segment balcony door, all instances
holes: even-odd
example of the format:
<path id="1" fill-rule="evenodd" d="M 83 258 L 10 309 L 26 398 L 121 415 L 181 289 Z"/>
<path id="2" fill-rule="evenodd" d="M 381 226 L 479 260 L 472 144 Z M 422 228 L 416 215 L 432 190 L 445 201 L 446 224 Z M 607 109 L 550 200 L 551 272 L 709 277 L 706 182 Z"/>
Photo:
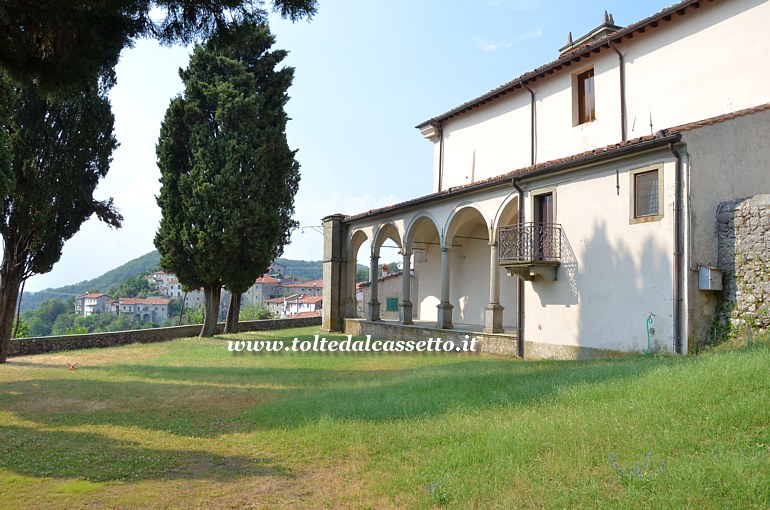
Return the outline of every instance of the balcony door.
<path id="1" fill-rule="evenodd" d="M 553 194 L 551 193 L 535 195 L 534 212 L 534 238 L 533 253 L 536 260 L 550 260 L 553 256 L 553 237 L 554 233 Z"/>

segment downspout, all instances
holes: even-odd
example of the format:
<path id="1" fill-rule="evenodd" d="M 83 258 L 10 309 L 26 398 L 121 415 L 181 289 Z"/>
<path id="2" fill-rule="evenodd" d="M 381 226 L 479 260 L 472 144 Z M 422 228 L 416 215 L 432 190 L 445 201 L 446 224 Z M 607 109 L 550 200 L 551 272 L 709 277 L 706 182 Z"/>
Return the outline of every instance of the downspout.
<path id="1" fill-rule="evenodd" d="M 674 149 L 674 142 L 669 142 L 668 146 L 676 161 L 675 176 L 674 184 L 675 190 L 674 215 L 674 256 L 673 279 L 673 317 L 674 339 L 674 351 L 678 354 L 682 354 L 681 329 L 681 304 L 682 300 L 681 293 L 681 243 L 680 234 L 682 181 L 681 177 L 682 167 L 681 155 Z"/>
<path id="2" fill-rule="evenodd" d="M 524 280 L 518 276 L 517 295 L 517 356 L 524 358 Z M 513 178 L 512 185 L 518 191 L 519 225 L 522 226 L 524 222 L 524 202 L 523 204 L 524 193 L 522 189 L 519 185 L 516 178 Z"/>
<path id="3" fill-rule="evenodd" d="M 625 68 L 623 55 L 611 41 L 608 45 L 617 53 L 619 60 L 620 88 L 620 99 L 621 121 L 621 129 L 622 141 L 627 141 L 626 122 L 626 115 L 625 76 Z"/>
<path id="4" fill-rule="evenodd" d="M 441 192 L 443 188 L 443 167 L 444 155 L 443 157 L 444 149 L 443 124 L 443 120 L 438 124 L 439 142 L 439 151 L 438 174 L 438 187 L 437 192 Z"/>
<path id="5" fill-rule="evenodd" d="M 535 150 L 536 120 L 535 99 L 535 95 L 533 90 L 526 85 L 522 82 L 519 84 L 528 91 L 529 91 L 531 100 L 531 158 L 530 164 L 533 165 L 535 164 Z M 514 180 L 514 186 L 521 194 L 521 191 L 518 187 Z"/>

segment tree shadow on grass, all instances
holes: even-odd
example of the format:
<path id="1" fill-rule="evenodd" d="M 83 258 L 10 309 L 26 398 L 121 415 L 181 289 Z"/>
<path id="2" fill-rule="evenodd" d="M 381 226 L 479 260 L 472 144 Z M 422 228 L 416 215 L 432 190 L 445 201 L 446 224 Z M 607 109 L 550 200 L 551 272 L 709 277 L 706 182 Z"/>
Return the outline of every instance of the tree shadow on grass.
<path id="1" fill-rule="evenodd" d="M 633 358 L 608 362 L 522 362 L 507 360 L 474 359 L 419 368 L 376 371 L 280 368 L 216 368 L 214 373 L 207 367 L 175 367 L 136 365 L 117 368 L 125 372 L 143 376 L 157 381 L 34 380 L 0 384 L 0 399 L 7 410 L 27 420 L 48 425 L 94 425 L 107 424 L 165 431 L 175 434 L 196 437 L 215 437 L 229 433 L 304 427 L 327 419 L 381 423 L 433 417 L 456 411 L 472 411 L 493 407 L 523 405 L 542 402 L 570 388 L 619 380 L 631 380 L 662 365 L 682 362 L 675 359 Z M 40 394 L 60 400 L 74 399 L 70 409 L 53 410 L 32 406 Z M 210 381 L 219 381 L 215 371 L 223 371 L 242 387 L 213 386 Z M 189 384 L 179 384 L 180 378 Z"/>
<path id="2" fill-rule="evenodd" d="M 43 431 L 32 428 L 16 426 L 0 426 L 0 467 L 23 475 L 36 477 L 81 478 L 93 482 L 101 482 L 117 480 L 180 479 L 229 481 L 256 476 L 277 476 L 290 478 L 294 476 L 289 469 L 267 457 L 224 456 L 202 451 L 171 450 L 150 448 L 132 442 L 110 439 L 98 434 L 66 431 Z"/>

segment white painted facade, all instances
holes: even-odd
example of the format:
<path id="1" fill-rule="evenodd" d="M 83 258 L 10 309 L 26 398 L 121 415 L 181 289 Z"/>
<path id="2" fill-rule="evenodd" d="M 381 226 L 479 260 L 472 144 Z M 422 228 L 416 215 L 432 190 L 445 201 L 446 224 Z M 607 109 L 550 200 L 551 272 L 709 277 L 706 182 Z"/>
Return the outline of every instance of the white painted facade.
<path id="1" fill-rule="evenodd" d="M 377 266 L 380 248 L 387 239 L 398 245 L 419 282 L 418 295 L 402 290 L 403 313 L 414 307 L 419 321 L 434 321 L 439 329 L 469 324 L 490 333 L 517 332 L 527 356 L 582 355 L 583 350 L 635 352 L 650 350 L 683 353 L 706 340 L 716 301 L 715 293 L 697 289 L 697 266 L 715 264 L 714 216 L 718 202 L 770 190 L 770 38 L 770 3 L 766 0 L 686 0 L 659 14 L 580 48 L 481 97 L 417 126 L 434 145 L 434 194 L 356 217 L 327 217 L 324 282 L 341 282 L 325 288 L 324 328 L 340 323 L 334 313 L 353 318 L 356 262 Z M 499 227 L 536 222 L 535 197 L 547 193 L 553 196 L 551 226 L 560 227 L 561 253 L 552 274 L 536 260 L 512 270 L 527 279 L 519 289 L 519 276 L 508 276 L 499 254 L 504 248 Z M 660 195 L 658 215 L 634 219 L 634 175 L 641 171 L 657 171 Z M 576 75 L 593 68 L 596 120 L 578 124 Z M 367 318 L 379 320 L 376 287 Z M 368 239 L 373 249 L 357 261 L 360 246 Z M 335 260 L 343 274 L 335 280 Z"/>

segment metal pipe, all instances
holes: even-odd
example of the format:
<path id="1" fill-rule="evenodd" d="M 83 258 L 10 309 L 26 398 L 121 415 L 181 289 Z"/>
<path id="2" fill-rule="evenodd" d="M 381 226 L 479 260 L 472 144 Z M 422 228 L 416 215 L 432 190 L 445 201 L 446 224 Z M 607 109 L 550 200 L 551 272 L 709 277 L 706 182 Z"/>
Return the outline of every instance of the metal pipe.
<path id="1" fill-rule="evenodd" d="M 439 142 L 440 146 L 439 148 L 438 177 L 438 187 L 437 192 L 441 192 L 443 185 L 443 164 L 444 156 L 443 158 L 444 148 L 443 125 L 443 121 L 438 124 L 439 138 Z"/>
<path id="2" fill-rule="evenodd" d="M 524 358 L 524 280 L 518 276 L 517 295 L 517 355 Z M 524 222 L 524 201 L 523 203 L 524 194 L 523 190 L 519 185 L 516 178 L 512 178 L 512 184 L 519 194 L 518 200 L 519 216 L 519 226 L 521 227 Z"/>
<path id="3" fill-rule="evenodd" d="M 627 112 L 626 114 L 625 74 L 624 56 L 616 47 L 612 41 L 610 41 L 609 46 L 615 51 L 618 56 L 619 60 L 620 88 L 620 98 L 621 120 L 621 129 L 622 141 L 627 141 L 626 120 Z"/>
<path id="4" fill-rule="evenodd" d="M 681 157 L 674 147 L 674 143 L 670 141 L 668 146 L 676 161 L 675 177 L 674 184 L 675 189 L 674 214 L 674 256 L 673 279 L 673 298 L 674 302 L 673 309 L 674 345 L 674 351 L 678 354 L 682 354 L 681 327 L 681 303 L 682 299 L 681 294 L 681 241 L 680 237 L 681 209 L 681 203 L 682 181 L 681 177 L 682 167 Z"/>
<path id="5" fill-rule="evenodd" d="M 535 95 L 533 90 L 526 85 L 522 82 L 520 82 L 521 86 L 530 92 L 531 100 L 531 159 L 530 164 L 533 165 L 535 164 L 535 150 L 536 144 L 535 140 L 536 132 L 536 120 L 535 99 Z"/>

